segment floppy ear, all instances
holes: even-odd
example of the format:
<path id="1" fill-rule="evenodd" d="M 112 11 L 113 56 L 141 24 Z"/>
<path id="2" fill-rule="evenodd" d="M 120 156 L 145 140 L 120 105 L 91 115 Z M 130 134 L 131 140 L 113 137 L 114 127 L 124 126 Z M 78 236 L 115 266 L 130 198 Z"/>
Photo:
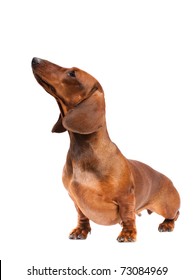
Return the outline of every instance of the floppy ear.
<path id="1" fill-rule="evenodd" d="M 54 133 L 61 133 L 66 131 L 66 130 L 63 125 L 62 122 L 62 117 L 60 112 L 59 117 L 55 125 L 53 126 L 52 131 Z"/>
<path id="2" fill-rule="evenodd" d="M 69 111 L 63 119 L 62 123 L 65 128 L 70 131 L 81 134 L 88 134 L 92 133 L 96 131 L 101 127 L 102 127 L 105 121 L 105 107 L 104 96 L 102 92 L 96 91 L 91 95 L 91 96 L 80 103 L 73 109 Z"/>
<path id="3" fill-rule="evenodd" d="M 66 130 L 63 125 L 62 122 L 63 117 L 62 116 L 62 109 L 59 102 L 57 101 L 60 111 L 59 117 L 55 125 L 53 126 L 52 131 L 52 132 L 57 133 L 61 133 L 66 131 Z"/>

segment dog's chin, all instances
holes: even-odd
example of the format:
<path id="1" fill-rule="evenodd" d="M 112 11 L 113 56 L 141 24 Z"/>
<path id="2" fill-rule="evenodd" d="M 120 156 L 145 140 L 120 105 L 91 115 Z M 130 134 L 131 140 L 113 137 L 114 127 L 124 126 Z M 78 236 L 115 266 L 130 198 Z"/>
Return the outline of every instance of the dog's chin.
<path id="1" fill-rule="evenodd" d="M 38 75 L 34 73 L 34 75 L 37 81 L 44 89 L 46 91 L 53 96 L 56 97 L 56 92 L 55 88 L 46 81 L 43 79 Z"/>

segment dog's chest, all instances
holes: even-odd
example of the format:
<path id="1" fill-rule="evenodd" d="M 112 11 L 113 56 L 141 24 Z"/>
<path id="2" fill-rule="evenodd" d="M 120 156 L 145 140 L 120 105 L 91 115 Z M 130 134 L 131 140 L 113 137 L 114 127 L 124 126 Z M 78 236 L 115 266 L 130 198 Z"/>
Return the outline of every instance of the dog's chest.
<path id="1" fill-rule="evenodd" d="M 91 220 L 99 224 L 103 224 L 105 225 L 119 223 L 118 206 L 115 202 L 113 197 L 113 193 L 109 189 L 109 185 L 107 185 L 106 181 L 100 180 L 96 173 L 87 170 L 83 170 L 79 165 L 74 165 L 73 167 L 71 176 L 67 175 L 66 170 L 64 173 L 63 180 L 64 184 L 70 195 L 73 200 L 83 213 Z"/>

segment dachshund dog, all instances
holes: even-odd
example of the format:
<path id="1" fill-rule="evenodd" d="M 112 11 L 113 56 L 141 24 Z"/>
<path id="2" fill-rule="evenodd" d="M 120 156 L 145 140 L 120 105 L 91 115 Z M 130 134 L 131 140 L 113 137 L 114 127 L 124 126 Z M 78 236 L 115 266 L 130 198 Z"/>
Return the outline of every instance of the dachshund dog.
<path id="1" fill-rule="evenodd" d="M 136 233 L 135 214 L 139 215 L 142 210 L 147 209 L 149 214 L 155 212 L 165 218 L 158 228 L 159 232 L 168 232 L 173 230 L 175 222 L 179 216 L 180 198 L 178 193 L 170 180 L 164 175 L 156 171 L 147 165 L 138 161 L 127 159 L 110 139 L 107 131 L 105 115 L 105 103 L 103 90 L 99 82 L 93 77 L 87 73 L 77 68 L 64 68 L 45 60 L 33 57 L 32 64 L 33 73 L 38 83 L 50 94 L 56 99 L 60 110 L 59 118 L 51 131 L 59 133 L 68 131 L 70 139 L 70 146 L 64 168 L 62 177 L 63 183 L 74 203 L 78 214 L 78 220 L 77 227 L 73 229 L 69 236 L 70 239 L 86 239 L 88 234 L 91 230 L 89 219 L 98 224 L 105 225 L 121 224 L 122 229 L 117 239 L 120 242 L 132 242 L 136 240 Z"/>

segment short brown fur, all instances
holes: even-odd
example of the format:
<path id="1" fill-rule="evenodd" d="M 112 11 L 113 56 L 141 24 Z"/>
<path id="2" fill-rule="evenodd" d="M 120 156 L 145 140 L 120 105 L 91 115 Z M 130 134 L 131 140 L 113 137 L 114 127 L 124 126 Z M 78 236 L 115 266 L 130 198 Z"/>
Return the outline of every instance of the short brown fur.
<path id="1" fill-rule="evenodd" d="M 159 225 L 159 231 L 172 231 L 174 227 L 174 223 L 179 216 L 180 199 L 179 195 L 172 183 L 166 176 L 156 171 L 147 165 L 143 163 L 125 158 L 116 145 L 110 139 L 107 130 L 105 116 L 105 105 L 103 89 L 97 80 L 87 73 L 77 68 L 64 68 L 45 60 L 34 58 L 32 61 L 32 67 L 34 75 L 37 80 L 44 89 L 55 98 L 59 106 L 60 112 L 59 118 L 52 131 L 55 132 L 61 132 L 68 131 L 70 139 L 70 147 L 67 156 L 66 163 L 63 170 L 63 183 L 74 203 L 78 214 L 78 222 L 77 226 L 70 234 L 70 239 L 85 239 L 91 230 L 89 219 L 101 225 L 112 225 L 117 223 L 121 223 L 122 229 L 117 239 L 120 242 L 131 242 L 136 240 L 136 235 L 135 214 L 139 214 L 142 210 L 147 209 L 149 214 L 155 212 L 165 218 L 163 222 Z"/>

